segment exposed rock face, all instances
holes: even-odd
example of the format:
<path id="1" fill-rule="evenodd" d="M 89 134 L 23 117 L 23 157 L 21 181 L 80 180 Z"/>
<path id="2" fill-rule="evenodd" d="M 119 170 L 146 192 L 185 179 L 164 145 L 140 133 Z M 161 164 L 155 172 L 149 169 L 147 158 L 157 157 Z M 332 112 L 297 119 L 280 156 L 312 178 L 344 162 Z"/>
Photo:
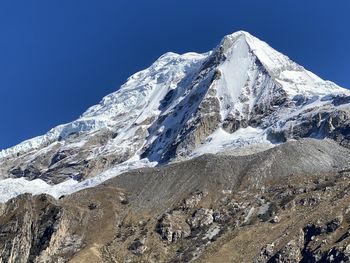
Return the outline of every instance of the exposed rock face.
<path id="1" fill-rule="evenodd" d="M 231 262 L 344 262 L 349 261 L 350 231 L 350 201 L 348 193 L 350 181 L 349 169 L 341 166 L 350 155 L 348 150 L 331 141 L 302 140 L 291 142 L 252 156 L 224 156 L 210 155 L 157 168 L 139 170 L 123 174 L 97 187 L 88 189 L 57 200 L 45 195 L 38 196 L 22 195 L 0 206 L 0 257 L 3 262 L 149 262 L 227 262 L 228 257 Z M 323 146 L 331 150 L 319 158 L 335 158 L 332 162 L 322 161 L 323 165 L 311 165 L 315 156 Z M 295 166 L 300 160 L 309 165 L 308 169 Z M 276 166 L 268 166 L 264 158 L 274 161 Z M 283 162 L 278 159 L 288 155 L 288 162 Z M 280 171 L 288 171 L 284 176 Z M 259 177 L 256 171 L 261 172 Z"/>
<path id="2" fill-rule="evenodd" d="M 187 237 L 189 236 L 191 232 L 190 227 L 186 222 L 186 216 L 182 213 L 179 211 L 173 211 L 173 213 L 169 214 L 164 214 L 160 220 L 159 221 L 156 227 L 157 228 L 157 232 L 161 235 L 161 237 L 169 242 L 176 242 L 178 239 Z"/>
<path id="3" fill-rule="evenodd" d="M 193 216 L 189 221 L 189 223 L 192 229 L 203 228 L 203 227 L 211 225 L 214 222 L 213 211 L 214 210 L 201 208 L 195 212 Z"/>
<path id="4" fill-rule="evenodd" d="M 202 209 L 195 210 L 196 208 L 204 196 L 203 192 L 199 191 L 199 192 L 194 193 L 189 197 L 183 200 L 182 204 L 175 208 L 169 212 L 162 215 L 162 216 L 158 221 L 156 228 L 156 230 L 160 235 L 163 239 L 169 242 L 175 242 L 179 239 L 189 237 L 191 234 L 191 230 L 194 230 L 200 227 L 206 226 L 212 224 L 214 219 L 212 210 Z M 191 212 L 189 211 L 194 211 L 191 217 L 187 215 Z"/>
<path id="5" fill-rule="evenodd" d="M 110 167 L 111 165 L 125 161 L 130 157 L 129 154 L 109 154 L 97 159 L 88 157 L 97 148 L 102 147 L 108 138 L 112 138 L 110 132 L 101 131 L 93 137 L 82 135 L 73 138 L 67 137 L 64 142 L 60 141 L 48 146 L 34 154 L 31 152 L 21 154 L 15 158 L 10 158 L 0 159 L 0 170 L 3 174 L 7 174 L 11 177 L 17 178 L 24 177 L 30 180 L 39 178 L 51 184 L 56 184 L 71 178 L 78 180 L 82 180 L 83 178 L 92 177 L 100 173 Z M 96 139 L 100 136 L 100 140 Z M 69 147 L 64 145 L 72 145 Z"/>
<path id="6" fill-rule="evenodd" d="M 129 247 L 129 250 L 133 253 L 137 255 L 143 255 L 147 248 L 147 246 L 145 246 L 145 239 L 137 239 L 139 238 L 135 239 Z"/>
<path id="7" fill-rule="evenodd" d="M 348 110 L 336 110 L 331 112 L 324 111 L 319 112 L 315 112 L 311 114 L 307 117 L 302 118 L 301 121 L 292 126 L 287 129 L 275 131 L 277 130 L 272 129 L 268 135 L 269 140 L 276 142 L 280 141 L 284 142 L 291 138 L 296 139 L 308 137 L 321 138 L 331 138 L 338 142 L 343 146 L 348 147 L 349 137 L 350 115 Z M 293 122 L 293 119 L 289 120 Z"/>
<path id="8" fill-rule="evenodd" d="M 0 249 L 2 252 L 0 256 L 1 262 L 64 262 L 74 254 L 82 246 L 81 241 L 81 237 L 72 235 L 67 232 L 70 222 L 62 215 L 64 212 L 62 207 L 56 205 L 53 199 L 44 195 L 33 198 L 27 194 L 16 199 L 9 201 L 5 206 L 0 216 L 0 220 L 1 224 L 0 229 Z"/>
<path id="9" fill-rule="evenodd" d="M 302 252 L 302 251 L 304 244 L 304 232 L 300 229 L 300 233 L 293 239 L 288 242 L 285 247 L 275 254 L 269 261 L 270 262 L 282 263 L 283 262 L 287 263 L 288 262 L 293 263 L 297 263 L 301 261 L 303 257 Z"/>

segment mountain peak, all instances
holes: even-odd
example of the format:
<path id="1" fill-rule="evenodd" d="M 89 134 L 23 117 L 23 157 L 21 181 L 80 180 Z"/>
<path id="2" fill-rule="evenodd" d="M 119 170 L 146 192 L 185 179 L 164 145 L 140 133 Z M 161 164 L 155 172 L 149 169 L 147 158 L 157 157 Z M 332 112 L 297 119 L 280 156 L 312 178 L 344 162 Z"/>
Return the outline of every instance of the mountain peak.
<path id="1" fill-rule="evenodd" d="M 255 56 L 268 72 L 271 76 L 275 78 L 279 76 L 281 72 L 287 70 L 302 71 L 303 67 L 300 66 L 292 61 L 286 56 L 280 53 L 271 47 L 265 42 L 255 37 L 249 33 L 245 31 L 237 31 L 237 32 L 227 35 L 223 38 L 218 47 L 217 50 L 224 53 L 229 60 L 231 55 L 236 56 L 244 57 Z"/>
<path id="2" fill-rule="evenodd" d="M 78 119 L 54 128 L 45 135 L 26 141 L 12 148 L 0 152 L 0 174 L 3 178 L 26 177 L 33 179 L 40 179 L 52 184 L 62 183 L 71 177 L 70 186 L 64 185 L 64 189 L 45 185 L 43 192 L 47 192 L 56 195 L 73 192 L 99 183 L 122 172 L 138 167 L 153 166 L 194 157 L 206 153 L 215 153 L 247 149 L 253 153 L 292 139 L 308 137 L 319 138 L 330 138 L 340 141 L 348 141 L 348 129 L 342 129 L 346 122 L 347 111 L 350 101 L 349 91 L 323 80 L 294 62 L 259 39 L 244 31 L 239 31 L 224 37 L 215 49 L 204 54 L 188 53 L 181 55 L 169 52 L 160 57 L 148 68 L 132 75 L 117 91 L 104 97 L 100 103 L 91 107 Z"/>
<path id="3" fill-rule="evenodd" d="M 238 61 L 238 57 L 243 58 L 254 56 L 260 64 L 261 63 L 270 76 L 280 85 L 281 85 L 290 96 L 301 94 L 308 96 L 320 95 L 324 95 L 330 92 L 337 93 L 348 93 L 348 91 L 338 86 L 332 82 L 323 80 L 319 77 L 293 61 L 285 55 L 277 51 L 265 42 L 245 31 L 237 31 L 237 32 L 227 35 L 223 38 L 216 50 L 217 51 L 223 52 L 228 60 L 234 60 Z"/>

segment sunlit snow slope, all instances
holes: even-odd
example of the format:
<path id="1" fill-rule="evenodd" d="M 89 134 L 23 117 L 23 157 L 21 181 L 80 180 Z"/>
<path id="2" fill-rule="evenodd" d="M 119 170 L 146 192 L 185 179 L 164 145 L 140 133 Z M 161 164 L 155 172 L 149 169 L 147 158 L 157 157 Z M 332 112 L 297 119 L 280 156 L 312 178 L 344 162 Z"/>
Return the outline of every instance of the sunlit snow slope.
<path id="1" fill-rule="evenodd" d="M 46 134 L 32 139 L 0 152 L 0 201 L 3 202 L 19 194 L 27 192 L 35 194 L 46 192 L 56 197 L 96 185 L 123 172 L 140 167 L 160 165 L 195 157 L 201 154 L 231 152 L 239 148 L 249 147 L 252 152 L 272 147 L 276 144 L 292 139 L 311 137 L 320 139 L 331 138 L 347 147 L 349 138 L 349 91 L 322 79 L 295 63 L 263 42 L 246 32 L 240 31 L 225 37 L 216 48 L 206 54 L 188 53 L 184 54 L 166 53 L 148 68 L 131 76 L 123 86 L 115 92 L 107 96 L 97 105 L 90 108 L 77 120 L 54 128 Z"/>

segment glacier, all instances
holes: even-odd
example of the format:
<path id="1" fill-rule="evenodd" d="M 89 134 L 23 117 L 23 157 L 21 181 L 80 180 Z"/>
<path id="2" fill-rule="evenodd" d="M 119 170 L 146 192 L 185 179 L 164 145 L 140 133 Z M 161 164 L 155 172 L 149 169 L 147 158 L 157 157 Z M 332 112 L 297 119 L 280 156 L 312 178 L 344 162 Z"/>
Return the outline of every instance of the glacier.
<path id="1" fill-rule="evenodd" d="M 104 97 L 100 103 L 91 107 L 76 120 L 70 123 L 57 126 L 44 135 L 23 142 L 11 148 L 0 151 L 0 177 L 0 202 L 4 202 L 20 194 L 27 193 L 35 194 L 47 193 L 57 198 L 89 187 L 93 187 L 115 176 L 128 171 L 145 167 L 152 167 L 165 163 L 174 162 L 196 157 L 208 153 L 215 154 L 248 147 L 267 149 L 281 142 L 275 134 L 291 132 L 306 119 L 312 118 L 316 115 L 349 108 L 347 103 L 336 104 L 333 100 L 350 96 L 350 92 L 332 82 L 323 80 L 247 32 L 240 31 L 224 37 L 218 46 L 211 51 L 202 54 L 192 53 L 178 54 L 170 52 L 163 55 L 148 68 L 133 75 L 115 92 Z M 103 157 L 114 158 L 110 165 L 105 166 L 94 176 L 76 180 L 74 171 L 63 181 L 55 184 L 48 183 L 40 178 L 29 180 L 23 177 L 15 178 L 9 172 L 13 168 L 9 163 L 20 166 L 38 166 L 43 174 L 50 173 L 52 169 L 60 169 L 59 164 L 75 165 L 75 157 L 80 155 L 82 151 L 81 162 L 98 161 Z M 70 151 L 74 154 L 51 164 L 36 164 L 50 155 Z M 98 145 L 95 138 L 102 138 Z"/>

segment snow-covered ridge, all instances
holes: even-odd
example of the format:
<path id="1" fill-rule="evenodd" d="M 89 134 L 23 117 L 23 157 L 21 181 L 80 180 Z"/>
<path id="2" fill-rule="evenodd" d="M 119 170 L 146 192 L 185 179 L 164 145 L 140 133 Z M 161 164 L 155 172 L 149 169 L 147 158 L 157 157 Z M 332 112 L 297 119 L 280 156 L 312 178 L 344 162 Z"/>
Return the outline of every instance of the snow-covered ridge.
<path id="1" fill-rule="evenodd" d="M 271 76 L 282 85 L 286 92 L 293 96 L 298 94 L 311 95 L 325 95 L 331 93 L 346 93 L 350 94 L 349 91 L 344 89 L 329 81 L 325 81 L 313 73 L 307 70 L 279 52 L 270 47 L 266 42 L 260 40 L 249 33 L 244 31 L 238 31 L 238 32 L 225 36 L 221 43 L 221 45 L 227 46 L 235 48 L 235 44 L 242 39 L 248 44 L 249 48 L 257 57 Z"/>
<path id="2" fill-rule="evenodd" d="M 156 112 L 159 101 L 168 90 L 176 87 L 176 78 L 181 79 L 187 70 L 191 70 L 192 65 L 204 60 L 216 50 L 204 54 L 188 53 L 181 55 L 170 52 L 163 55 L 150 67 L 131 76 L 125 84 L 117 91 L 104 97 L 100 103 L 91 107 L 78 119 L 70 123 L 57 126 L 44 135 L 23 142 L 11 148 L 0 151 L 0 159 L 21 152 L 25 152 L 37 149 L 59 139 L 63 139 L 72 133 L 83 132 L 89 132 L 111 127 L 121 120 L 116 120 L 119 115 L 128 114 L 138 108 L 138 115 L 143 110 L 143 114 L 139 122 Z M 341 88 L 332 82 L 326 81 L 292 61 L 286 56 L 273 49 L 266 43 L 244 31 L 239 31 L 229 35 L 225 36 L 219 45 L 228 49 L 226 52 L 228 59 L 221 69 L 228 67 L 227 79 L 233 79 L 232 84 L 238 78 L 244 75 L 244 69 L 247 73 L 247 68 L 243 67 L 244 59 L 239 60 L 238 56 L 245 56 L 249 59 L 248 53 L 249 49 L 254 53 L 270 74 L 284 89 L 287 93 L 293 96 L 300 94 L 310 96 L 317 95 L 322 96 L 331 93 L 350 94 L 348 90 Z M 230 92 L 236 92 L 236 98 L 240 93 L 240 89 L 233 87 Z M 168 85 L 166 90 L 159 86 Z M 242 86 L 242 82 L 237 84 Z M 148 100 L 148 104 L 143 103 Z M 234 65 L 229 62 L 233 61 Z"/>
<path id="3" fill-rule="evenodd" d="M 92 132 L 106 128 L 108 129 L 122 122 L 125 127 L 131 126 L 130 120 L 134 120 L 133 117 L 138 116 L 138 123 L 157 114 L 157 109 L 159 102 L 168 90 L 174 88 L 177 82 L 180 81 L 184 74 L 191 69 L 193 65 L 206 58 L 207 54 L 188 53 L 181 55 L 169 52 L 160 57 L 157 61 L 148 68 L 133 75 L 121 86 L 119 90 L 104 97 L 100 103 L 91 107 L 78 119 L 70 123 L 57 126 L 44 135 L 27 140 L 13 147 L 6 149 L 0 151 L 0 158 L 4 158 L 11 155 L 22 152 L 27 152 L 38 149 L 57 140 L 61 140 L 74 133 L 85 132 L 85 133 Z"/>
<path id="4" fill-rule="evenodd" d="M 137 168 L 159 165 L 164 162 L 192 158 L 207 153 L 219 153 L 249 148 L 249 152 L 254 152 L 254 148 L 265 149 L 273 147 L 275 144 L 293 137 L 293 132 L 305 129 L 298 127 L 308 120 L 316 119 L 317 127 L 295 136 L 325 136 L 323 132 L 316 129 L 325 129 L 325 123 L 332 123 L 327 119 L 333 111 L 349 109 L 350 92 L 331 82 L 323 80 L 272 48 L 266 43 L 243 31 L 240 31 L 224 37 L 220 44 L 211 51 L 203 54 L 189 53 L 180 55 L 170 52 L 163 55 L 148 68 L 133 75 L 116 91 L 103 98 L 100 103 L 91 107 L 75 121 L 55 127 L 46 134 L 26 141 L 18 145 L 0 152 L 0 176 L 7 179 L 0 181 L 0 203 L 22 193 L 47 193 L 56 197 L 94 186 L 121 173 Z M 330 127 L 328 132 L 332 132 L 336 127 Z M 26 180 L 21 176 L 34 179 L 30 181 Z M 87 179 L 78 182 L 77 178 Z"/>

